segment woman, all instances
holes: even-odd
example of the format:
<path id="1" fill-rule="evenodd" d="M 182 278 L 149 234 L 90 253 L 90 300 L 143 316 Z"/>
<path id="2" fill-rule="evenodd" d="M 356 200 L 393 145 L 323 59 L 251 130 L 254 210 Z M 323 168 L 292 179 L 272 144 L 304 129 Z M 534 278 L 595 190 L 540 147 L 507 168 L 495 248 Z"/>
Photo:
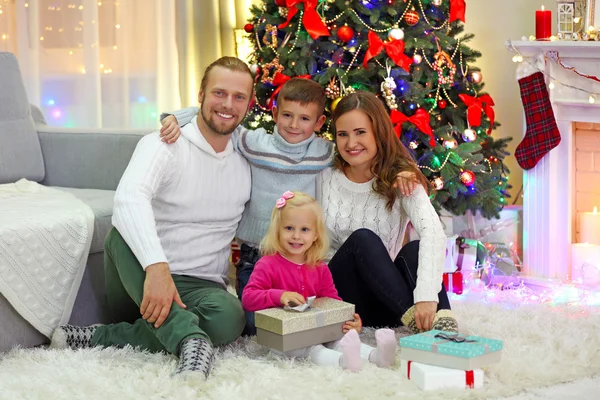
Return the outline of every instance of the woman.
<path id="1" fill-rule="evenodd" d="M 357 313 L 361 315 L 365 326 L 397 326 L 401 323 L 415 331 L 435 329 L 457 332 L 457 324 L 451 312 L 447 295 L 441 284 L 446 245 L 446 238 L 439 218 L 430 202 L 427 191 L 428 182 L 396 135 L 386 109 L 376 96 L 367 92 L 357 92 L 341 99 L 332 116 L 332 125 L 336 140 L 336 154 L 334 167 L 322 171 L 317 183 L 317 194 L 325 214 L 325 221 L 331 237 L 333 256 L 328 264 L 341 299 L 355 304 Z M 393 185 L 396 175 L 403 172 L 413 173 L 419 183 L 411 195 L 401 197 Z M 402 245 L 409 219 L 422 240 Z"/>

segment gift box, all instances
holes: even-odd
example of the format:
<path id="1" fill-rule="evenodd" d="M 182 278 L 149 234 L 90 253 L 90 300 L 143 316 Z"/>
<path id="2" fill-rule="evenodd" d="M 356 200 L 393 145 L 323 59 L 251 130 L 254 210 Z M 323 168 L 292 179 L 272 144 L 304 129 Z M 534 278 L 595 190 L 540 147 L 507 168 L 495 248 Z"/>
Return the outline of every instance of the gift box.
<path id="1" fill-rule="evenodd" d="M 468 336 L 436 330 L 432 330 L 424 333 L 401 338 L 400 343 L 401 350 L 400 355 L 401 360 L 411 361 L 443 367 L 465 370 L 474 370 L 500 361 L 503 342 L 499 340 L 474 336 Z"/>
<path id="2" fill-rule="evenodd" d="M 231 252 L 230 257 L 231 255 L 231 261 L 233 264 L 237 264 L 239 260 L 241 255 L 241 251 L 240 247 L 236 242 L 232 242 L 231 247 Z"/>
<path id="3" fill-rule="evenodd" d="M 452 273 L 443 273 L 443 281 L 445 288 L 447 292 L 451 292 L 459 295 L 463 293 L 463 276 L 460 270 Z"/>
<path id="4" fill-rule="evenodd" d="M 482 388 L 484 379 L 484 373 L 482 369 L 468 370 L 469 371 L 441 367 L 415 362 L 408 360 L 401 360 L 402 373 L 422 390 L 431 390 L 451 388 L 461 389 L 470 388 Z"/>
<path id="5" fill-rule="evenodd" d="M 355 308 L 353 304 L 328 298 L 319 298 L 314 301 L 312 307 L 302 312 L 273 308 L 255 312 L 255 322 L 257 330 L 257 343 L 282 352 L 341 339 L 343 335 L 343 324 L 354 317 Z"/>

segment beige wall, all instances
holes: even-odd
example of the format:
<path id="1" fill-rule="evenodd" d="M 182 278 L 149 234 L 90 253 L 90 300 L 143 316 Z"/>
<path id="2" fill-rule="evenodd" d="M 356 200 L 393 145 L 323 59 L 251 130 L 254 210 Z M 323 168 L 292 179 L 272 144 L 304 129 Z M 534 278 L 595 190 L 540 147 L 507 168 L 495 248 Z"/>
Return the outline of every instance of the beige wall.
<path id="1" fill-rule="evenodd" d="M 521 40 L 522 35 L 528 37 L 535 33 L 535 10 L 540 9 L 542 4 L 553 11 L 553 25 L 556 26 L 556 0 L 504 0 L 500 1 L 484 0 L 468 0 L 465 31 L 475 34 L 475 38 L 470 42 L 470 46 L 480 51 L 482 55 L 477 65 L 482 71 L 484 81 L 486 85 L 485 90 L 490 93 L 495 102 L 496 116 L 502 126 L 494 131 L 493 135 L 497 138 L 513 136 L 513 140 L 509 145 L 510 156 L 506 160 L 506 164 L 511 171 L 510 182 L 513 186 L 511 193 L 513 198 L 508 201 L 512 203 L 522 183 L 522 170 L 517 163 L 514 156 L 514 152 L 523 135 L 524 119 L 522 104 L 520 98 L 519 87 L 515 77 L 516 64 L 512 62 L 513 53 L 505 49 L 504 42 L 509 39 L 514 40 Z M 519 196 L 516 204 L 521 204 L 523 199 Z"/>
<path id="2" fill-rule="evenodd" d="M 522 137 L 523 133 L 524 119 L 518 84 L 515 78 L 516 65 L 512 61 L 513 54 L 506 50 L 504 43 L 507 39 L 520 40 L 522 36 L 528 37 L 535 33 L 535 10 L 540 9 L 542 4 L 553 11 L 553 25 L 556 26 L 556 0 L 467 0 L 467 7 L 465 32 L 473 33 L 476 37 L 468 44 L 482 53 L 477 66 L 481 68 L 486 89 L 495 101 L 496 115 L 502 126 L 493 132 L 496 138 L 513 136 L 513 140 L 508 147 L 511 154 L 506 160 L 506 164 L 511 171 L 510 182 L 513 186 L 509 203 L 513 202 L 522 182 L 522 171 L 514 157 L 514 152 Z M 516 200 L 519 205 L 522 200 L 520 196 Z M 253 0 L 254 4 L 260 4 L 259 0 Z"/>

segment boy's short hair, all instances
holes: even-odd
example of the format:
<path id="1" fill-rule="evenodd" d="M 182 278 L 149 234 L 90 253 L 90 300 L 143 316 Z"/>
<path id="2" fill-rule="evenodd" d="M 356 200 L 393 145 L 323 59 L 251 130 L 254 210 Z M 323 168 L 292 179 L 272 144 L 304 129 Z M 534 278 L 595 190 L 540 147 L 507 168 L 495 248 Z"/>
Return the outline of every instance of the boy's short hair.
<path id="1" fill-rule="evenodd" d="M 326 98 L 324 88 L 317 82 L 309 79 L 297 78 L 292 78 L 284 84 L 277 98 L 278 103 L 280 104 L 282 100 L 296 102 L 298 102 L 303 105 L 306 105 L 310 103 L 315 103 L 322 112 L 324 110 Z"/>

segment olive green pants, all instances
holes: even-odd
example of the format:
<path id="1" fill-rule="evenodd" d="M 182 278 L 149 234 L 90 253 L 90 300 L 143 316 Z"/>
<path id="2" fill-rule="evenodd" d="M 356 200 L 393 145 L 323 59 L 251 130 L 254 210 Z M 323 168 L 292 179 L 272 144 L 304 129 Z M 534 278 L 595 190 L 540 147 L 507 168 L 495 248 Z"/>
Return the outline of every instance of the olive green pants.
<path id="1" fill-rule="evenodd" d="M 108 306 L 117 321 L 125 321 L 98 327 L 92 339 L 94 345 L 123 347 L 129 345 L 154 352 L 166 351 L 177 355 L 182 341 L 189 338 L 201 338 L 216 346 L 232 342 L 240 336 L 245 323 L 245 315 L 240 302 L 235 296 L 229 293 L 218 283 L 187 276 L 172 275 L 174 282 L 186 309 L 174 303 L 165 322 L 158 328 L 141 318 L 140 307 L 143 297 L 145 272 L 131 250 L 117 230 L 113 228 L 106 237 L 104 263 Z"/>

